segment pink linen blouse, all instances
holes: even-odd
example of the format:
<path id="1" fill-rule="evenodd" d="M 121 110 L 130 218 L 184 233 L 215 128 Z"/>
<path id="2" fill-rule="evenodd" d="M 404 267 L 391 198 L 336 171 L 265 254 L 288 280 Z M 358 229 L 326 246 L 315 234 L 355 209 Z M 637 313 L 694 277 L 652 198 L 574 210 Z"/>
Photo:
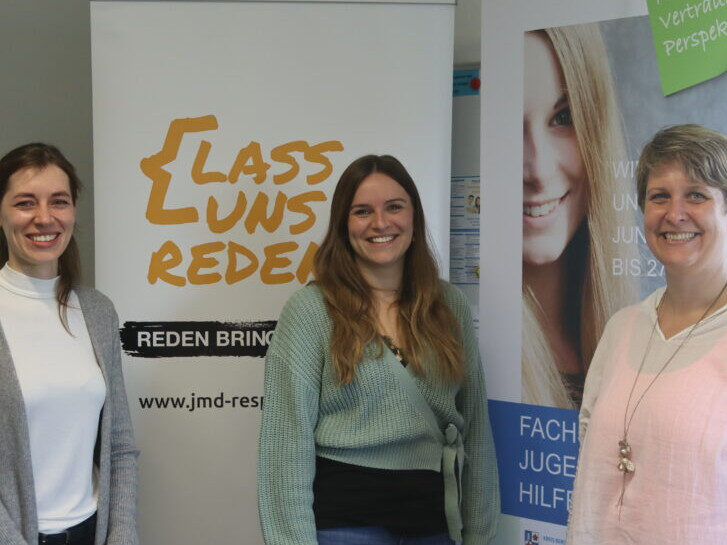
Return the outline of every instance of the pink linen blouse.
<path id="1" fill-rule="evenodd" d="M 568 545 L 677 544 L 681 545 L 719 543 L 727 534 L 727 312 L 722 309 L 697 329 L 644 396 L 632 420 L 628 434 L 635 471 L 627 476 L 618 469 L 619 441 L 623 436 L 626 405 L 652 330 L 654 335 L 644 369 L 633 393 L 629 413 L 655 375 L 688 334 L 686 330 L 666 340 L 658 327 L 654 330 L 655 307 L 662 293 L 655 293 L 641 304 L 619 311 L 609 323 L 594 358 L 593 378 L 589 370 L 581 421 L 584 430 L 567 537 Z"/>

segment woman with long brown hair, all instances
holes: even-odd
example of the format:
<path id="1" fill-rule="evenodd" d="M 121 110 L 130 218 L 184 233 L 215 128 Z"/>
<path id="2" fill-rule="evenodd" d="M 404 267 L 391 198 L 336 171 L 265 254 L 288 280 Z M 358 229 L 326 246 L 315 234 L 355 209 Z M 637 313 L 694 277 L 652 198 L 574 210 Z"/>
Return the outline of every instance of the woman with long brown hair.
<path id="1" fill-rule="evenodd" d="M 0 542 L 4 545 L 137 545 L 136 515 L 136 451 L 134 444 L 121 367 L 117 316 L 110 301 L 96 290 L 79 286 L 80 262 L 73 234 L 80 181 L 72 165 L 55 146 L 35 143 L 16 148 L 0 159 L 0 366 Z"/>
<path id="2" fill-rule="evenodd" d="M 367 155 L 354 161 L 342 174 L 333 196 L 329 229 L 315 259 L 316 282 L 297 292 L 285 305 L 267 354 L 265 376 L 265 405 L 260 439 L 259 504 L 264 537 L 267 545 L 402 544 L 416 545 L 487 544 L 493 536 L 499 505 L 496 467 L 477 343 L 467 302 L 458 290 L 440 279 L 428 244 L 422 204 L 414 182 L 399 161 L 390 156 Z"/>

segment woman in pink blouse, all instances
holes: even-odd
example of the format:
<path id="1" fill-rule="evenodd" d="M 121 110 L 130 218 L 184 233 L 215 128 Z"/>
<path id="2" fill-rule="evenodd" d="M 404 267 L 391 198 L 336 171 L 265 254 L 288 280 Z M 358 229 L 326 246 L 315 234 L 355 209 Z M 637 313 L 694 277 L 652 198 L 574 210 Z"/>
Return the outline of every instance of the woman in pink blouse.
<path id="1" fill-rule="evenodd" d="M 644 213 L 644 235 L 651 251 L 662 264 L 667 284 L 638 304 L 619 311 L 607 324 L 588 373 L 580 417 L 582 446 L 568 533 L 569 545 L 676 543 L 683 545 L 721 542 L 727 531 L 727 137 L 698 125 L 679 125 L 659 131 L 642 151 L 636 174 L 639 203 Z"/>

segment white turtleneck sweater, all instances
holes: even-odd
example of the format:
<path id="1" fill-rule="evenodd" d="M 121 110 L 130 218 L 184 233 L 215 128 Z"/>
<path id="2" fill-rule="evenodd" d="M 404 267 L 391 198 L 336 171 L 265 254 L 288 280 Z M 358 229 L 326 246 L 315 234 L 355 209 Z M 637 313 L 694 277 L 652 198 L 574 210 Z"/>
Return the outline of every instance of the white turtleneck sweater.
<path id="1" fill-rule="evenodd" d="M 0 322 L 10 350 L 24 401 L 28 425 L 39 529 L 43 533 L 57 533 L 86 519 L 97 510 L 96 480 L 93 458 L 100 413 L 105 398 L 106 388 L 102 373 L 97 363 L 77 297 L 73 291 L 69 299 L 68 321 L 73 337 L 64 328 L 59 318 L 55 290 L 58 279 L 40 279 L 27 276 L 5 265 L 0 271 Z"/>

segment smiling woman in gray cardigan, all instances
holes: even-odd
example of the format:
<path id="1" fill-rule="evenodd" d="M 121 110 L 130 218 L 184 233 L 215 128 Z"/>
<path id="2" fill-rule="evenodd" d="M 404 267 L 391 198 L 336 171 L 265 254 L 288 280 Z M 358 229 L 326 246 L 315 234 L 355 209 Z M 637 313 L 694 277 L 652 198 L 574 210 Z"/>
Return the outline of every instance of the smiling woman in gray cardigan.
<path id="1" fill-rule="evenodd" d="M 42 144 L 30 144 L 11 151 L 0 160 L 0 265 L 4 265 L 0 271 L 0 542 L 4 545 L 66 544 L 73 545 L 138 545 L 136 525 L 136 455 L 122 374 L 117 319 L 112 303 L 96 290 L 77 286 L 78 252 L 72 235 L 79 184 L 74 168 L 55 147 Z"/>

